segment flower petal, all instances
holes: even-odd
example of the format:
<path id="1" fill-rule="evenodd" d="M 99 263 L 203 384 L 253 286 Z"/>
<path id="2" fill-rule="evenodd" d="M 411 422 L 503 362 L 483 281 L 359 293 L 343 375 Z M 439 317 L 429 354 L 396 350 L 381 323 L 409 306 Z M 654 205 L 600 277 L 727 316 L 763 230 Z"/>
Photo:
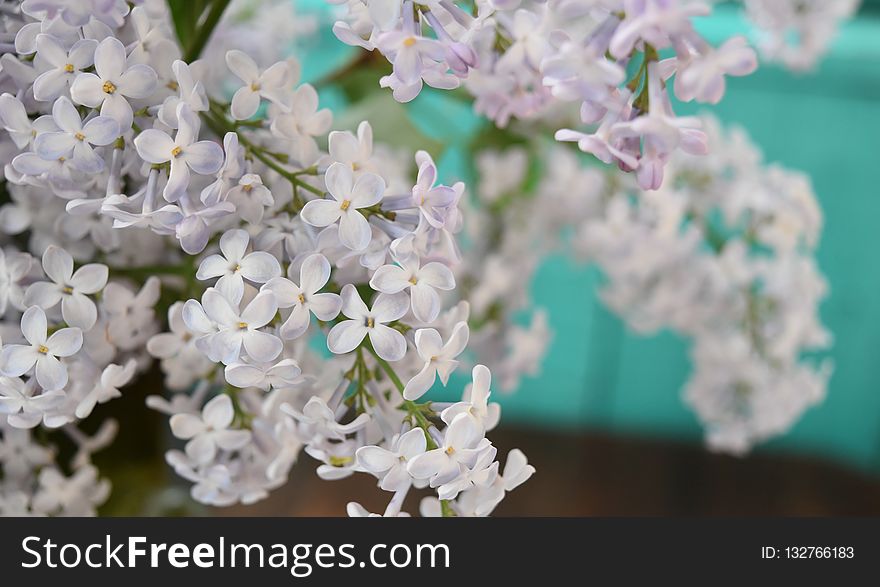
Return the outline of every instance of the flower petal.
<path id="1" fill-rule="evenodd" d="M 439 296 L 435 289 L 429 285 L 419 282 L 409 290 L 411 295 L 413 315 L 421 322 L 428 323 L 433 322 L 439 314 L 441 308 L 441 304 Z"/>
<path id="2" fill-rule="evenodd" d="M 375 272 L 369 283 L 370 287 L 380 292 L 391 294 L 397 293 L 404 290 L 412 285 L 409 279 L 409 275 L 407 271 L 400 267 L 395 265 L 385 265 L 378 268 Z"/>
<path id="3" fill-rule="evenodd" d="M 251 118 L 257 113 L 261 101 L 259 93 L 252 90 L 250 86 L 246 85 L 238 89 L 235 93 L 232 100 L 230 112 L 235 120 L 246 120 Z"/>
<path id="4" fill-rule="evenodd" d="M 301 212 L 301 217 L 303 221 L 312 226 L 319 227 L 325 227 L 337 221 L 343 213 L 339 202 L 331 199 L 317 199 L 306 203 Z"/>
<path id="5" fill-rule="evenodd" d="M 314 294 L 323 287 L 329 280 L 331 269 L 329 262 L 324 255 L 318 254 L 313 254 L 306 258 L 300 269 L 300 286 L 305 294 Z"/>
<path id="6" fill-rule="evenodd" d="M 134 140 L 134 142 L 138 155 L 147 162 L 153 164 L 160 164 L 169 161 L 172 157 L 172 151 L 176 146 L 173 140 L 164 132 L 154 129 L 147 129 L 140 133 Z"/>
<path id="7" fill-rule="evenodd" d="M 350 208 L 342 213 L 339 219 L 339 230 L 338 234 L 340 242 L 345 246 L 351 250 L 360 251 L 366 248 L 370 243 L 372 236 L 372 232 L 366 218 L 360 213 Z"/>
<path id="8" fill-rule="evenodd" d="M 64 328 L 53 333 L 48 339 L 44 345 L 48 348 L 50 354 L 61 357 L 66 357 L 71 356 L 78 352 L 81 348 L 83 343 L 83 337 L 82 330 L 76 326 L 71 328 Z"/>
<path id="9" fill-rule="evenodd" d="M 282 341 L 276 336 L 260 331 L 255 330 L 247 333 L 243 338 L 243 343 L 246 353 L 253 359 L 259 362 L 269 362 L 275 360 L 281 352 L 283 348 Z"/>
<path id="10" fill-rule="evenodd" d="M 190 168 L 197 173 L 203 175 L 211 175 L 217 173 L 223 165 L 224 156 L 222 147 L 218 144 L 212 141 L 205 140 L 194 143 L 185 148 L 182 157 Z"/>
<path id="11" fill-rule="evenodd" d="M 400 319 L 406 314 L 410 304 L 408 297 L 405 293 L 390 294 L 380 293 L 376 298 L 372 308 L 372 314 L 374 314 L 377 322 L 381 323 L 385 323 Z"/>
<path id="12" fill-rule="evenodd" d="M 370 340 L 378 356 L 387 361 L 393 362 L 402 359 L 406 352 L 407 345 L 404 337 L 400 332 L 382 324 L 376 324 L 373 328 L 369 329 L 369 334 Z"/>
<path id="13" fill-rule="evenodd" d="M 46 391 L 53 391 L 64 388 L 68 381 L 68 375 L 67 368 L 55 357 L 51 355 L 41 355 L 36 362 L 35 376 L 39 385 Z"/>
<path id="14" fill-rule="evenodd" d="M 97 309 L 93 301 L 83 294 L 75 291 L 71 294 L 63 296 L 61 304 L 62 316 L 67 324 L 88 331 L 95 323 L 97 319 Z"/>
<path id="15" fill-rule="evenodd" d="M 101 290 L 107 283 L 109 273 L 106 265 L 94 263 L 85 265 L 79 268 L 71 277 L 68 284 L 78 291 L 85 294 L 93 294 Z"/>
<path id="16" fill-rule="evenodd" d="M 384 179 L 379 175 L 371 173 L 363 173 L 357 180 L 354 186 L 350 197 L 353 207 L 357 208 L 361 208 L 373 206 L 381 201 L 386 187 Z"/>
<path id="17" fill-rule="evenodd" d="M 143 99 L 148 97 L 155 91 L 157 84 L 157 75 L 155 70 L 147 64 L 136 64 L 127 70 L 118 80 L 118 92 L 127 97 L 135 99 Z"/>
<path id="18" fill-rule="evenodd" d="M 99 116 L 87 121 L 83 127 L 82 132 L 86 139 L 90 144 L 102 146 L 110 144 L 120 136 L 120 132 L 118 123 L 110 117 Z"/>
<path id="19" fill-rule="evenodd" d="M 34 347 L 26 345 L 6 345 L 0 353 L 0 369 L 6 376 L 13 377 L 21 376 L 30 370 L 41 355 L 37 351 Z"/>
<path id="20" fill-rule="evenodd" d="M 368 331 L 367 327 L 361 321 L 350 320 L 346 320 L 334 326 L 329 333 L 327 339 L 328 349 L 335 354 L 344 354 L 352 351 L 362 342 Z"/>
<path id="21" fill-rule="evenodd" d="M 42 345 L 46 342 L 47 332 L 47 321 L 45 313 L 42 309 L 36 306 L 30 306 L 23 314 L 21 320 L 21 330 L 25 338 L 30 344 L 35 346 Z"/>
<path id="22" fill-rule="evenodd" d="M 320 293 L 309 296 L 308 303 L 308 308 L 319 320 L 328 321 L 336 317 L 339 313 L 342 305 L 342 301 L 339 295 L 328 293 Z"/>
<path id="23" fill-rule="evenodd" d="M 277 259 L 269 253 L 261 251 L 256 251 L 246 256 L 242 259 L 240 273 L 244 278 L 256 283 L 265 283 L 273 278 L 281 276 L 281 267 Z"/>

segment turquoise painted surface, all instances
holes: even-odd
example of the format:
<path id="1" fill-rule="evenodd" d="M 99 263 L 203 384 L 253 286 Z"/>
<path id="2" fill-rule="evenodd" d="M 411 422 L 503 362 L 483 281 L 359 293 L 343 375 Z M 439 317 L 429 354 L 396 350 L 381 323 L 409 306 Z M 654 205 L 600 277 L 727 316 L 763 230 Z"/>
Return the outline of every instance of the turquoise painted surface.
<path id="1" fill-rule="evenodd" d="M 830 54 L 816 72 L 797 76 L 767 65 L 751 77 L 731 80 L 725 101 L 711 110 L 725 122 L 743 125 L 764 151 L 766 160 L 810 173 L 825 214 L 826 228 L 817 258 L 831 285 L 831 294 L 821 309 L 823 318 L 836 337 L 831 354 L 836 366 L 826 402 L 810 411 L 789 434 L 757 450 L 795 451 L 826 456 L 862 469 L 880 471 L 880 239 L 880 196 L 877 179 L 880 127 L 880 20 L 862 17 L 846 26 Z M 602 279 L 595 269 L 580 267 L 562 256 L 548 259 L 539 270 L 532 287 L 534 302 L 549 309 L 554 338 L 540 376 L 526 380 L 516 394 L 500 397 L 507 420 L 539 426 L 595 427 L 649 435 L 671 436 L 699 442 L 702 432 L 692 413 L 681 403 L 680 391 L 690 369 L 686 342 L 667 332 L 647 338 L 632 333 L 597 301 L 594 293 Z M 447 179 L 469 179 L 469 164 L 461 147 L 483 126 L 463 104 L 430 90 L 406 108 L 411 124 L 441 144 L 440 166 Z M 325 26 L 321 37 L 304 48 L 304 80 L 312 80 L 349 59 L 354 52 L 340 45 Z M 709 38 L 716 38 L 747 29 L 735 12 L 722 7 L 718 14 L 698 24 Z M 396 111 L 389 94 L 382 100 L 360 108 L 339 123 L 349 127 L 365 112 L 394 119 Z M 378 125 L 376 137 L 394 140 L 407 133 L 400 120 Z M 336 108 L 344 106 L 344 97 L 331 88 L 322 92 L 322 104 Z M 695 111 L 683 105 L 680 112 Z"/>

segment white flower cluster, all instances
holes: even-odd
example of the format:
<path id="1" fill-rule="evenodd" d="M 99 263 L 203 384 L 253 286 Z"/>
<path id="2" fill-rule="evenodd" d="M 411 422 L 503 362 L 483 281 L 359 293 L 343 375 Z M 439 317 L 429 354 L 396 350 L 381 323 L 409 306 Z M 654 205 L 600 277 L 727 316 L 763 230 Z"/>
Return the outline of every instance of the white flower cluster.
<path id="1" fill-rule="evenodd" d="M 860 4 L 860 0 L 743 0 L 747 15 L 758 29 L 760 41 L 759 47 L 763 58 L 770 61 L 776 61 L 793 70 L 807 70 L 813 68 L 821 57 L 826 53 L 835 37 L 842 22 L 854 16 Z"/>
<path id="2" fill-rule="evenodd" d="M 319 109 L 315 88 L 297 84 L 298 64 L 290 59 L 262 67 L 244 52 L 233 50 L 186 64 L 172 34 L 168 8 L 161 2 L 29 0 L 2 4 L 3 25 L 15 48 L 1 57 L 0 152 L 9 200 L 0 210 L 4 249 L 0 258 L 0 299 L 3 303 L 0 397 L 4 475 L 0 485 L 0 509 L 34 513 L 90 513 L 108 494 L 87 456 L 108 441 L 85 438 L 75 426 L 158 358 L 172 397 L 150 396 L 148 405 L 169 415 L 171 431 L 185 446 L 166 455 L 174 470 L 192 483 L 192 497 L 209 505 L 252 503 L 283 483 L 302 449 L 321 463 L 317 473 L 328 480 L 368 472 L 392 495 L 384 515 L 398 516 L 410 487 L 431 487 L 436 495 L 423 503 L 423 514 L 485 515 L 535 470 L 514 450 L 500 473 L 495 448 L 484 435 L 498 423 L 498 405 L 490 403 L 490 370 L 478 364 L 460 402 L 440 404 L 422 399 L 438 378 L 445 386 L 468 342 L 469 304 L 454 295 L 464 184 L 440 185 L 431 156 L 417 152 L 415 181 L 386 163 L 386 151 L 374 147 L 369 123 L 361 123 L 357 133 L 330 131 L 331 112 Z M 53 452 L 24 430 L 38 426 L 64 429 L 82 448 L 68 478 L 52 462 Z M 207 91 L 202 72 L 228 70 L 235 85 L 230 102 Z M 168 332 L 159 331 L 167 312 Z"/>
<path id="3" fill-rule="evenodd" d="M 469 91 L 475 96 L 474 109 L 504 127 L 512 117 L 527 119 L 557 113 L 564 102 L 579 103 L 580 123 L 594 127 L 586 132 L 564 129 L 557 132 L 556 140 L 576 142 L 580 148 L 604 162 L 635 173 L 642 188 L 655 189 L 662 185 L 665 162 L 678 150 L 696 154 L 707 152 L 706 138 L 696 118 L 675 116 L 668 89 L 680 100 L 715 104 L 725 93 L 725 76 L 745 76 L 757 68 L 756 56 L 743 37 L 733 37 L 716 49 L 694 30 L 691 19 L 711 13 L 709 3 L 693 0 L 478 0 L 463 7 L 451 0 L 416 2 L 412 0 L 350 0 L 334 30 L 342 42 L 381 52 L 393 65 L 393 73 L 381 79 L 381 85 L 391 88 L 397 101 L 410 101 L 421 91 L 423 84 L 442 89 L 457 88 L 464 78 Z M 668 50 L 669 57 L 661 59 L 660 52 Z"/>
<path id="4" fill-rule="evenodd" d="M 515 386 L 520 376 L 540 361 L 550 336 L 542 308 L 532 308 L 528 293 L 536 271 L 549 252 L 570 252 L 599 266 L 607 278 L 601 299 L 642 334 L 668 329 L 692 338 L 693 372 L 683 394 L 705 427 L 709 446 L 741 455 L 754 445 L 789 429 L 807 408 L 823 400 L 831 363 L 802 360 L 807 352 L 828 348 L 830 335 L 821 324 L 817 309 L 828 289 L 813 259 L 822 227 L 822 215 L 806 176 L 761 162 L 760 154 L 741 130 L 723 131 L 715 119 L 702 119 L 714 149 L 708 157 L 678 155 L 669 161 L 669 182 L 657 191 L 642 191 L 628 174 L 585 164 L 575 150 L 537 138 L 500 150 L 493 147 L 480 151 L 476 159 L 480 204 L 468 210 L 468 241 L 479 253 L 464 259 L 458 278 L 474 312 L 472 346 L 482 360 L 487 356 L 501 379 Z M 517 327 L 513 315 L 525 310 L 532 311 L 531 329 Z M 514 331 L 532 332 L 520 340 Z"/>
<path id="5" fill-rule="evenodd" d="M 705 121 L 716 147 L 709 157 L 677 157 L 670 161 L 670 182 L 658 191 L 638 194 L 622 180 L 607 187 L 597 202 L 597 213 L 580 226 L 576 248 L 600 265 L 609 279 L 601 297 L 636 329 L 645 332 L 668 328 L 693 338 L 692 350 L 693 372 L 683 394 L 706 428 L 710 447 L 740 455 L 757 443 L 788 430 L 806 409 L 822 400 L 832 365 L 802 360 L 805 352 L 827 348 L 831 337 L 820 322 L 818 307 L 828 288 L 813 257 L 822 226 L 822 215 L 808 180 L 804 175 L 762 163 L 756 150 L 740 130 L 725 135 L 715 121 Z"/>

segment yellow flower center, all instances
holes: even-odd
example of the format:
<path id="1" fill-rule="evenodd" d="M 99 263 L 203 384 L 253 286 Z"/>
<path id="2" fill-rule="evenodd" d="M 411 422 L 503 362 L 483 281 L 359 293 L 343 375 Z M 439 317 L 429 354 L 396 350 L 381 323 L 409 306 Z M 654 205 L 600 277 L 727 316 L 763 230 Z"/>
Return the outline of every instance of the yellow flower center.
<path id="1" fill-rule="evenodd" d="M 406 47 L 411 47 L 416 44 L 417 41 L 415 37 L 411 36 L 404 40 L 403 45 Z"/>
<path id="2" fill-rule="evenodd" d="M 238 326 L 239 329 L 247 329 L 248 325 L 247 323 L 243 322 L 238 322 L 237 326 Z"/>
<path id="3" fill-rule="evenodd" d="M 76 132 L 78 133 L 75 133 L 75 138 L 79 141 L 84 141 L 86 137 L 85 136 L 85 135 L 80 132 Z"/>
<path id="4" fill-rule="evenodd" d="M 375 326 L 375 322 L 374 318 L 370 317 L 369 317 L 365 319 L 365 324 L 367 328 L 372 328 Z"/>
<path id="5" fill-rule="evenodd" d="M 182 148 L 179 146 L 175 146 L 171 151 L 171 156 L 176 158 L 177 157 L 182 153 Z"/>
<path id="6" fill-rule="evenodd" d="M 73 292 L 73 288 L 69 286 L 66 286 L 62 287 L 62 293 L 67 294 L 72 294 Z"/>
<path id="7" fill-rule="evenodd" d="M 117 89 L 116 85 L 109 81 L 108 81 L 103 84 L 102 88 L 103 92 L 107 93 L 108 94 L 114 94 Z"/>
<path id="8" fill-rule="evenodd" d="M 75 69 L 73 64 L 69 63 L 67 63 L 63 68 L 66 73 L 70 73 L 74 72 Z"/>
<path id="9" fill-rule="evenodd" d="M 245 193 L 249 193 L 252 191 L 253 187 L 253 185 L 251 184 L 244 184 L 246 185 L 242 186 Z"/>
<path id="10" fill-rule="evenodd" d="M 342 202 L 340 207 L 342 211 L 344 211 L 348 210 L 351 204 L 350 200 L 346 199 Z"/>
<path id="11" fill-rule="evenodd" d="M 454 448 L 450 446 L 445 451 L 447 455 L 452 455 L 455 451 L 455 449 Z"/>
<path id="12" fill-rule="evenodd" d="M 255 82 L 250 85 L 250 89 L 254 92 L 256 92 L 260 91 L 261 87 L 258 83 Z"/>
<path id="13" fill-rule="evenodd" d="M 418 282 L 417 278 L 414 276 L 413 276 L 407 281 L 413 285 L 416 285 Z"/>
<path id="14" fill-rule="evenodd" d="M 304 294 L 299 294 L 298 299 L 298 300 L 300 304 L 305 303 L 305 298 Z"/>
<path id="15" fill-rule="evenodd" d="M 233 272 L 239 272 L 241 269 L 241 265 L 239 264 L 235 264 L 233 268 Z"/>
<path id="16" fill-rule="evenodd" d="M 172 80 L 167 83 L 166 86 L 169 90 L 173 91 L 177 91 L 179 89 L 179 85 L 176 81 Z"/>
<path id="17" fill-rule="evenodd" d="M 44 354 L 44 355 L 48 354 L 49 349 L 45 346 L 43 345 L 39 345 L 37 350 L 40 354 Z"/>

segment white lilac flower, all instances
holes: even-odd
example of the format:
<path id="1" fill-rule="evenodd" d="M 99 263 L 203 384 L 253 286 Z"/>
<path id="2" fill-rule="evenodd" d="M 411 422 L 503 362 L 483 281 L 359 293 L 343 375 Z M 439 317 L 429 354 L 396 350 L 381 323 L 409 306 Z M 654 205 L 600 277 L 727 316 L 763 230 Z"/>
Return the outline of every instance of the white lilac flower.
<path id="1" fill-rule="evenodd" d="M 290 69 L 287 62 L 277 62 L 262 72 L 252 58 L 242 51 L 233 50 L 226 53 L 226 63 L 229 68 L 245 85 L 237 90 L 233 96 L 230 112 L 235 120 L 246 120 L 255 115 L 259 107 L 261 98 L 269 100 L 279 105 L 285 105 L 283 96 L 290 82 Z"/>
<path id="2" fill-rule="evenodd" d="M 18 377 L 6 377 L 0 376 L 0 413 L 5 415 L 10 426 L 23 429 L 35 428 L 45 417 L 67 399 L 65 395 L 61 390 L 49 391 L 40 391 L 37 386 L 37 382 L 33 378 L 25 382 Z"/>
<path id="3" fill-rule="evenodd" d="M 448 267 L 438 262 L 430 262 L 422 265 L 417 257 L 413 255 L 408 258 L 398 260 L 398 265 L 385 265 L 377 269 L 370 281 L 370 286 L 377 291 L 390 294 L 406 291 L 410 294 L 412 310 L 416 319 L 422 322 L 429 323 L 436 319 L 441 309 L 441 301 L 437 290 L 445 291 L 452 290 L 455 286 L 454 276 Z"/>
<path id="4" fill-rule="evenodd" d="M 377 446 L 365 446 L 358 449 L 356 455 L 359 464 L 367 471 L 380 479 L 379 487 L 386 491 L 395 491 L 411 484 L 412 478 L 407 470 L 407 466 L 410 459 L 425 452 L 427 447 L 425 432 L 420 428 L 415 428 L 403 434 L 396 435 L 391 441 L 388 449 Z"/>
<path id="5" fill-rule="evenodd" d="M 161 283 L 157 276 L 149 276 L 138 292 L 119 282 L 110 282 L 104 289 L 102 296 L 102 305 L 106 313 L 106 336 L 119 350 L 130 351 L 140 348 L 156 332 L 155 315 L 155 306 L 159 299 Z"/>
<path id="6" fill-rule="evenodd" d="M 71 96 L 74 102 L 92 108 L 101 108 L 100 114 L 115 119 L 124 133 L 132 126 L 133 112 L 129 99 L 140 99 L 148 97 L 154 90 L 157 84 L 157 76 L 155 70 L 148 65 L 140 64 L 128 65 L 125 48 L 119 40 L 114 37 L 107 37 L 97 45 L 94 55 L 95 73 L 79 73 L 71 87 Z"/>
<path id="7" fill-rule="evenodd" d="M 108 266 L 100 264 L 87 264 L 74 271 L 74 262 L 69 253 L 59 247 L 52 245 L 43 253 L 42 264 L 44 272 L 51 281 L 39 281 L 32 284 L 25 293 L 24 302 L 26 306 L 38 306 L 44 309 L 49 309 L 61 302 L 61 315 L 67 324 L 86 330 L 90 329 L 97 319 L 97 309 L 94 302 L 87 296 L 98 293 L 106 285 L 108 277 Z"/>
<path id="8" fill-rule="evenodd" d="M 218 172 L 223 164 L 223 150 L 216 142 L 206 140 L 198 141 L 200 126 L 199 119 L 187 104 L 181 103 L 177 110 L 178 129 L 174 139 L 164 132 L 156 129 L 145 130 L 136 137 L 134 143 L 139 155 L 147 162 L 156 165 L 170 162 L 170 169 L 168 181 L 162 195 L 167 201 L 174 202 L 184 195 L 190 183 L 190 170 L 201 175 L 210 175 Z"/>
<path id="9" fill-rule="evenodd" d="M 271 132 L 280 138 L 292 141 L 293 158 L 303 166 L 308 166 L 315 162 L 318 155 L 318 150 L 314 137 L 326 133 L 332 123 L 332 113 L 327 109 L 318 109 L 318 96 L 314 87 L 308 84 L 303 84 L 287 96 L 281 106 L 274 105 L 270 106 Z"/>
<path id="10" fill-rule="evenodd" d="M 416 158 L 419 165 L 419 170 L 416 184 L 412 190 L 412 197 L 415 205 L 421 212 L 424 219 L 434 228 L 440 228 L 445 224 L 446 218 L 445 209 L 456 200 L 457 196 L 454 189 L 446 186 L 439 185 L 435 186 L 437 175 L 436 166 L 428 153 L 422 151 L 416 154 Z"/>
<path id="11" fill-rule="evenodd" d="M 204 464 L 212 461 L 218 449 L 223 450 L 235 450 L 243 447 L 250 439 L 250 431 L 231 428 L 235 415 L 232 401 L 228 395 L 221 394 L 207 402 L 199 415 L 185 413 L 173 415 L 170 420 L 172 432 L 177 437 L 188 441 L 185 449 L 187 456 L 197 463 Z"/>
<path id="12" fill-rule="evenodd" d="M 321 321 L 330 321 L 338 315 L 342 306 L 342 300 L 339 295 L 332 293 L 319 293 L 329 280 L 331 272 L 331 268 L 327 258 L 320 254 L 313 254 L 304 260 L 299 271 L 298 284 L 287 278 L 276 277 L 268 281 L 262 289 L 270 291 L 275 295 L 279 308 L 292 308 L 289 316 L 282 325 L 279 332 L 283 339 L 295 339 L 305 333 L 310 324 L 312 313 Z M 291 264 L 289 271 L 293 268 Z"/>
<path id="13" fill-rule="evenodd" d="M 450 375 L 457 367 L 459 362 L 454 359 L 463 352 L 467 344 L 469 335 L 469 329 L 466 322 L 460 322 L 455 325 L 445 345 L 439 332 L 432 328 L 418 329 L 415 334 L 415 346 L 420 358 L 425 362 L 421 370 L 406 383 L 403 393 L 405 399 L 411 401 L 417 400 L 433 386 L 438 375 L 442 384 L 446 387 Z"/>
<path id="14" fill-rule="evenodd" d="M 135 373 L 137 362 L 131 358 L 124 366 L 113 364 L 108 365 L 102 372 L 99 380 L 96 384 L 77 405 L 75 415 L 81 419 L 88 417 L 96 405 L 104 403 L 122 395 L 118 388 L 128 385 Z"/>
<path id="15" fill-rule="evenodd" d="M 171 128 L 178 128 L 177 110 L 180 104 L 185 104 L 194 112 L 201 112 L 209 110 L 209 102 L 202 82 L 194 79 L 190 66 L 180 60 L 174 60 L 172 67 L 175 77 L 174 83 L 177 88 L 178 94 L 167 97 L 162 104 L 158 112 L 158 119 Z"/>
<path id="16" fill-rule="evenodd" d="M 428 479 L 432 487 L 437 487 L 450 482 L 460 475 L 462 466 L 469 469 L 474 467 L 481 452 L 489 446 L 489 442 L 484 436 L 484 432 L 476 421 L 465 414 L 459 414 L 446 429 L 442 445 L 410 459 L 406 469 L 415 479 Z"/>
<path id="17" fill-rule="evenodd" d="M 353 285 L 346 283 L 341 292 L 342 303 L 341 312 L 349 319 L 338 323 L 330 331 L 327 339 L 328 347 L 333 353 L 342 354 L 350 352 L 359 346 L 365 337 L 369 336 L 369 340 L 378 356 L 387 361 L 399 361 L 406 352 L 406 340 L 400 332 L 386 325 L 403 317 L 407 312 L 409 305 L 407 296 L 401 293 L 395 294 L 380 293 L 375 297 L 372 308 L 368 308 Z"/>
<path id="18" fill-rule="evenodd" d="M 0 353 L 0 372 L 9 377 L 18 377 L 27 373 L 33 368 L 37 382 L 45 391 L 53 391 L 63 388 L 68 382 L 67 367 L 58 359 L 75 355 L 82 348 L 83 338 L 82 331 L 78 328 L 62 328 L 47 336 L 48 323 L 44 311 L 37 306 L 32 306 L 23 313 L 21 320 L 21 331 L 29 345 L 6 344 Z"/>
<path id="19" fill-rule="evenodd" d="M 298 422 L 312 427 L 317 434 L 338 440 L 344 439 L 347 435 L 360 430 L 366 426 L 370 420 L 369 414 L 361 413 L 352 421 L 346 424 L 340 423 L 334 412 L 323 399 L 313 395 L 301 410 L 297 410 L 288 404 L 281 404 L 281 410 L 293 417 Z"/>
<path id="20" fill-rule="evenodd" d="M 273 361 L 282 351 L 282 343 L 279 338 L 261 329 L 272 321 L 278 311 L 274 295 L 270 292 L 259 293 L 240 313 L 226 296 L 215 288 L 208 288 L 203 295 L 201 304 L 195 300 L 188 300 L 184 307 L 184 319 L 190 329 L 199 332 L 215 332 L 201 337 L 196 343 L 209 350 L 206 354 L 217 358 L 226 365 L 238 362 L 243 348 L 249 357 L 259 362 Z"/>
<path id="21" fill-rule="evenodd" d="M 36 78 L 33 85 L 34 99 L 41 101 L 51 101 L 67 93 L 69 87 L 81 72 L 93 64 L 97 41 L 90 39 L 82 39 L 73 44 L 69 49 L 64 46 L 58 38 L 50 34 L 39 34 L 36 38 L 36 50 L 41 60 L 45 61 L 50 67 Z"/>
<path id="22" fill-rule="evenodd" d="M 219 245 L 222 255 L 214 254 L 203 259 L 196 273 L 196 278 L 202 280 L 219 278 L 214 287 L 222 290 L 228 287 L 240 290 L 244 287 L 244 280 L 262 284 L 280 276 L 281 272 L 281 267 L 276 258 L 267 252 L 261 251 L 246 252 L 249 241 L 249 235 L 243 230 L 238 229 L 225 232 L 220 239 Z"/>
<path id="23" fill-rule="evenodd" d="M 303 220 L 312 226 L 323 227 L 339 222 L 339 240 L 347 247 L 353 250 L 362 250 L 369 245 L 371 237 L 369 224 L 359 209 L 372 207 L 381 201 L 385 190 L 385 182 L 380 176 L 370 173 L 364 174 L 355 179 L 351 167 L 335 162 L 326 171 L 325 182 L 331 198 L 311 200 L 304 207 L 301 213 Z"/>
<path id="24" fill-rule="evenodd" d="M 275 203 L 272 193 L 263 183 L 259 175 L 253 174 L 245 174 L 240 179 L 237 186 L 232 187 L 226 194 L 226 199 L 235 205 L 236 212 L 242 219 L 251 224 L 259 225 L 263 218 L 265 209 Z"/>
<path id="25" fill-rule="evenodd" d="M 53 107 L 53 118 L 60 131 L 42 133 L 35 138 L 34 149 L 43 159 L 56 160 L 63 157 L 69 159 L 74 168 L 85 173 L 98 173 L 104 169 L 104 159 L 96 153 L 92 147 L 109 145 L 119 137 L 119 124 L 112 118 L 105 116 L 98 116 L 90 119 L 83 123 L 74 105 L 65 96 L 57 99 Z"/>
<path id="26" fill-rule="evenodd" d="M 372 128 L 368 121 L 363 121 L 358 125 L 357 136 L 348 131 L 331 131 L 328 136 L 328 154 L 331 161 L 350 165 L 353 171 L 368 171 L 375 172 L 370 163 L 373 150 L 373 137 Z"/>
<path id="27" fill-rule="evenodd" d="M 441 419 L 450 425 L 458 415 L 465 414 L 472 418 L 486 431 L 492 430 L 497 424 L 500 418 L 500 406 L 496 403 L 487 403 L 490 395 L 491 373 L 488 368 L 483 365 L 476 365 L 472 370 L 473 384 L 466 389 L 461 402 L 456 403 L 441 412 Z"/>

